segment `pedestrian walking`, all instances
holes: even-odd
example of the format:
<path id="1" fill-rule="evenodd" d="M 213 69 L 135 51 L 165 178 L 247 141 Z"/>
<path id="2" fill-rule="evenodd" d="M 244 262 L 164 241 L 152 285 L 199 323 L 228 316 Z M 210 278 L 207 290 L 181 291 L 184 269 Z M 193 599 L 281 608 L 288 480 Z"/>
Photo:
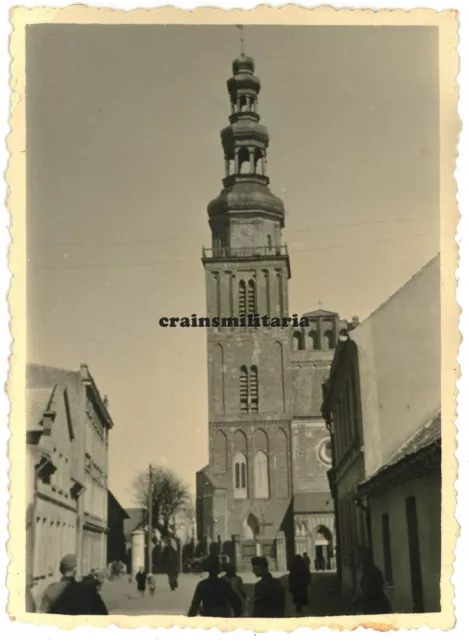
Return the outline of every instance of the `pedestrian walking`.
<path id="1" fill-rule="evenodd" d="M 308 593 L 308 589 L 310 582 L 310 574 L 307 566 L 303 559 L 300 555 L 296 555 L 289 573 L 289 588 L 295 607 L 296 613 L 301 614 L 304 607 L 308 606 L 309 602 Z"/>
<path id="2" fill-rule="evenodd" d="M 274 578 L 269 571 L 267 558 L 262 555 L 252 558 L 251 562 L 253 573 L 261 579 L 255 584 L 252 617 L 265 618 L 281 618 L 285 616 L 285 589 L 279 580 Z"/>
<path id="3" fill-rule="evenodd" d="M 176 542 L 172 540 L 168 537 L 162 553 L 162 560 L 163 566 L 168 578 L 168 581 L 171 591 L 175 591 L 178 587 L 179 565 L 179 555 Z"/>
<path id="4" fill-rule="evenodd" d="M 222 618 L 235 617 L 241 617 L 241 613 L 242 607 L 240 599 L 231 586 L 224 578 L 219 578 L 220 568 L 220 564 L 218 558 L 214 556 L 209 556 L 204 563 L 204 571 L 208 571 L 208 577 L 202 580 L 197 584 L 189 610 L 188 615 L 190 617 L 201 615 L 207 617 L 218 617 Z"/>
<path id="5" fill-rule="evenodd" d="M 145 595 L 147 580 L 147 574 L 143 567 L 140 567 L 139 571 L 137 572 L 136 577 L 137 589 L 140 594 L 141 598 Z"/>
<path id="6" fill-rule="evenodd" d="M 61 559 L 59 569 L 62 576 L 61 580 L 48 586 L 41 601 L 40 609 L 40 613 L 45 613 L 63 615 L 108 615 L 107 609 L 96 587 L 96 583 L 90 580 L 76 581 L 76 575 L 77 563 L 75 554 L 68 554 Z"/>
<path id="7" fill-rule="evenodd" d="M 154 574 L 150 573 L 148 575 L 148 580 L 149 593 L 152 598 L 155 594 L 156 588 L 156 578 Z"/>
<path id="8" fill-rule="evenodd" d="M 233 590 L 238 597 L 241 605 L 241 610 L 240 615 L 241 617 L 245 615 L 247 608 L 247 595 L 242 578 L 238 575 L 237 575 L 234 564 L 230 562 L 226 565 L 225 574 L 223 577 L 230 585 Z"/>
<path id="9" fill-rule="evenodd" d="M 362 575 L 360 583 L 362 594 L 362 614 L 385 614 L 391 612 L 391 606 L 389 601 L 384 592 L 384 578 L 379 568 L 375 566 L 372 560 L 371 551 L 367 548 L 361 548 L 359 553 L 362 564 Z"/>

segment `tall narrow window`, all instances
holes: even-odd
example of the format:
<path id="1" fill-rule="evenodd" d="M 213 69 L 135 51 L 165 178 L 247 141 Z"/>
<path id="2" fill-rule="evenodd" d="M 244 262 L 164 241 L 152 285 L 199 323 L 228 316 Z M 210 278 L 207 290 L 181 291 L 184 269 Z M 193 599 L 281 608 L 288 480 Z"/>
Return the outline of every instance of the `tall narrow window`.
<path id="1" fill-rule="evenodd" d="M 239 315 L 241 316 L 245 316 L 247 307 L 246 302 L 246 284 L 244 280 L 240 280 L 239 283 L 239 292 L 238 299 Z"/>
<path id="2" fill-rule="evenodd" d="M 256 287 L 254 279 L 250 279 L 248 283 L 247 304 L 247 310 L 248 314 L 256 314 Z"/>
<path id="3" fill-rule="evenodd" d="M 270 313 L 270 293 L 269 278 L 269 274 L 268 270 L 264 270 L 263 273 L 264 281 L 265 303 L 265 310 L 268 316 Z"/>
<path id="4" fill-rule="evenodd" d="M 272 248 L 272 237 L 271 235 L 267 235 L 267 245 L 269 250 L 273 249 Z"/>
<path id="5" fill-rule="evenodd" d="M 254 481 L 255 498 L 269 498 L 268 468 L 268 459 L 267 454 L 263 451 L 257 451 L 255 456 Z"/>
<path id="6" fill-rule="evenodd" d="M 234 455 L 233 462 L 233 497 L 237 499 L 247 498 L 247 478 L 246 457 L 240 450 Z"/>
<path id="7" fill-rule="evenodd" d="M 240 370 L 240 409 L 241 413 L 248 414 L 249 405 L 248 398 L 249 394 L 248 383 L 249 385 L 248 376 L 248 372 L 246 367 L 242 366 Z"/>
<path id="8" fill-rule="evenodd" d="M 386 582 L 391 585 L 393 583 L 392 562 L 390 534 L 389 518 L 388 514 L 382 514 L 382 540 L 383 544 L 384 566 L 384 577 Z"/>
<path id="9" fill-rule="evenodd" d="M 250 413 L 258 413 L 259 409 L 258 386 L 258 371 L 256 366 L 251 366 L 250 373 L 249 389 L 250 403 Z"/>

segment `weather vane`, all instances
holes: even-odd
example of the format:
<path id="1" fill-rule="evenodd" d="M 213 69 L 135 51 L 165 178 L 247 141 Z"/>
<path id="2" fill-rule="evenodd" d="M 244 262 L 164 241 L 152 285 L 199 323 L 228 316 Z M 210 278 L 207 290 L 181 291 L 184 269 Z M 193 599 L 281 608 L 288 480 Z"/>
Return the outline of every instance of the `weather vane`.
<path id="1" fill-rule="evenodd" d="M 244 55 L 244 26 L 242 25 L 236 25 L 237 27 L 240 31 L 240 35 L 241 51 L 241 55 Z"/>

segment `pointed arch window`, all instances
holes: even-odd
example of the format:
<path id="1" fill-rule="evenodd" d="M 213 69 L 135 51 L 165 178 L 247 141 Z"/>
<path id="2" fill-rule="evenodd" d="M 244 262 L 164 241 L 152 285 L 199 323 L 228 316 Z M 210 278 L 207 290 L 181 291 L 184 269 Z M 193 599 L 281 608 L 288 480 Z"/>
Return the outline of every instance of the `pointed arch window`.
<path id="1" fill-rule="evenodd" d="M 268 466 L 268 455 L 263 451 L 257 451 L 255 455 L 254 466 L 254 492 L 256 498 L 269 498 Z"/>
<path id="2" fill-rule="evenodd" d="M 242 414 L 257 413 L 259 412 L 259 392 L 258 371 L 257 367 L 253 365 L 249 369 L 245 366 L 240 367 L 240 376 L 239 380 L 240 386 L 240 411 Z"/>
<path id="3" fill-rule="evenodd" d="M 240 370 L 240 409 L 241 413 L 245 414 L 249 414 L 249 384 L 247 367 L 242 366 Z"/>
<path id="4" fill-rule="evenodd" d="M 256 314 L 256 284 L 254 280 L 250 279 L 248 283 L 247 300 L 247 310 L 248 314 Z"/>
<path id="5" fill-rule="evenodd" d="M 250 373 L 249 387 L 250 413 L 258 413 L 259 409 L 258 386 L 258 371 L 256 366 L 251 366 Z"/>
<path id="6" fill-rule="evenodd" d="M 234 456 L 233 461 L 233 496 L 238 499 L 247 497 L 247 471 L 246 456 L 242 452 L 238 451 Z"/>
<path id="7" fill-rule="evenodd" d="M 246 284 L 244 280 L 240 280 L 238 287 L 238 300 L 239 316 L 245 316 L 247 311 L 247 303 L 246 288 Z"/>

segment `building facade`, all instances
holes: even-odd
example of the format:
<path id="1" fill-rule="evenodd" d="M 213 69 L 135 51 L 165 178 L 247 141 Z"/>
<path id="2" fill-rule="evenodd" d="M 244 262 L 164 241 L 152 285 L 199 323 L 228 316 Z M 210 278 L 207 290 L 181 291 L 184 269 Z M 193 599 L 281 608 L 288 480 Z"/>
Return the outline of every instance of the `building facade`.
<path id="1" fill-rule="evenodd" d="M 36 602 L 49 582 L 57 579 L 60 559 L 64 554 L 74 552 L 77 556 L 78 576 L 87 574 L 92 567 L 104 568 L 106 564 L 107 514 L 107 467 L 109 432 L 112 426 L 112 420 L 86 365 L 81 365 L 79 372 L 32 364 L 27 367 L 27 486 L 28 490 L 27 527 L 27 587 Z M 95 545 L 90 544 L 90 532 L 96 539 Z M 90 483 L 90 467 L 96 477 Z M 103 486 L 105 499 L 101 499 Z"/>
<path id="2" fill-rule="evenodd" d="M 344 592 L 354 594 L 359 575 L 358 550 L 361 545 L 371 547 L 375 562 L 382 571 L 388 586 L 389 597 L 395 611 L 439 611 L 441 500 L 441 445 L 440 422 L 441 391 L 440 314 L 440 271 L 438 255 L 357 328 L 342 335 L 334 357 L 329 379 L 325 387 L 323 412 L 333 434 L 333 469 L 330 473 L 339 534 L 342 587 Z"/>
<path id="3" fill-rule="evenodd" d="M 108 491 L 108 506 L 107 510 L 108 520 L 107 551 L 107 564 L 114 562 L 122 562 L 127 565 L 127 553 L 125 531 L 125 521 L 130 519 L 129 515 L 121 505 L 111 491 Z"/>
<path id="4" fill-rule="evenodd" d="M 320 310 L 297 319 L 297 326 L 239 326 L 227 324 L 207 329 L 209 441 L 209 464 L 196 474 L 198 540 L 219 541 L 225 552 L 232 552 L 241 566 L 257 553 L 269 556 L 277 569 L 285 569 L 293 553 L 307 552 L 317 558 L 321 566 L 332 568 L 335 543 L 333 506 L 327 479 L 327 470 L 331 465 L 329 437 L 321 412 L 322 384 L 327 377 L 341 323 L 336 313 Z M 225 161 L 225 176 L 221 193 L 207 206 L 213 246 L 203 251 L 206 285 L 207 314 L 208 318 L 289 318 L 288 284 L 291 274 L 288 250 L 281 237 L 285 222 L 284 203 L 270 192 L 267 171 L 268 131 L 260 122 L 258 103 L 260 81 L 254 74 L 254 61 L 243 54 L 232 62 L 233 75 L 227 82 L 231 108 L 230 125 L 220 132 Z"/>

